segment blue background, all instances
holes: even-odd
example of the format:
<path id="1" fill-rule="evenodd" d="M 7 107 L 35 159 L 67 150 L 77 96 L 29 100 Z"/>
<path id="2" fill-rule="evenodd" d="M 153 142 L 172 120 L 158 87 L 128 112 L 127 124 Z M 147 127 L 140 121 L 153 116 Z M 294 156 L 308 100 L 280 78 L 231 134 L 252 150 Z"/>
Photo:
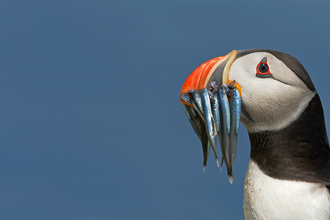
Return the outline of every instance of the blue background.
<path id="1" fill-rule="evenodd" d="M 326 115 L 326 124 L 330 125 L 329 67 L 330 33 L 330 3 L 326 2 L 198 1 L 69 1 L 33 1 L 27 2 L 18 1 L 14 2 L 0 2 L 0 195 L 0 218 L 39 218 L 170 219 L 178 218 L 197 219 L 243 219 L 242 201 L 244 177 L 249 157 L 250 146 L 246 130 L 242 124 L 240 130 L 233 186 L 229 183 L 225 169 L 220 173 L 211 155 L 205 174 L 202 170 L 202 156 L 201 145 L 179 103 L 179 93 L 184 80 L 198 65 L 214 57 L 224 55 L 235 49 L 265 48 L 279 50 L 295 56 L 307 69 L 320 95 Z"/>

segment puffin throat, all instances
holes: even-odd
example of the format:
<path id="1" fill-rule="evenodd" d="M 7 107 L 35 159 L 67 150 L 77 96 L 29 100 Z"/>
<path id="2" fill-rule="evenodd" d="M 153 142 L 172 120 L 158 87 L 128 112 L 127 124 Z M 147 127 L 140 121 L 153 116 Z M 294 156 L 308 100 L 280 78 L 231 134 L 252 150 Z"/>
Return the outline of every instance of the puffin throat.
<path id="1" fill-rule="evenodd" d="M 302 113 L 293 123 L 279 131 L 265 131 L 253 133 L 249 133 L 251 145 L 251 153 L 250 158 L 257 163 L 258 167 L 267 175 L 274 178 L 288 180 L 302 181 L 330 185 L 330 149 L 325 126 L 323 109 L 317 93 Z"/>

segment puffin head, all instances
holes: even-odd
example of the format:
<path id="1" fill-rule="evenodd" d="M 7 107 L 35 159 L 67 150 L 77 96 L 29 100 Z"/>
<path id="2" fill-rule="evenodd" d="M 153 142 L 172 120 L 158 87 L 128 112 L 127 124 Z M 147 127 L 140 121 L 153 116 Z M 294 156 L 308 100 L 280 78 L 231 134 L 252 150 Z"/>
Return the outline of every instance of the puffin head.
<path id="1" fill-rule="evenodd" d="M 295 58 L 285 53 L 273 50 L 257 49 L 243 50 L 238 51 L 234 50 L 225 56 L 217 57 L 204 63 L 194 70 L 186 80 L 181 90 L 180 97 L 180 101 L 191 124 L 202 142 L 204 157 L 204 168 L 206 164 L 209 146 L 215 148 L 215 138 L 218 133 L 224 161 L 225 160 L 230 181 L 232 182 L 232 171 L 234 163 L 236 149 L 236 139 L 234 140 L 229 138 L 229 142 L 235 142 L 229 146 L 223 146 L 224 140 L 231 136 L 231 128 L 229 128 L 228 134 L 222 133 L 227 127 L 238 127 L 237 114 L 233 118 L 232 108 L 235 107 L 235 101 L 241 106 L 235 110 L 239 110 L 241 114 L 240 121 L 243 123 L 250 135 L 265 132 L 276 132 L 285 129 L 298 119 L 309 105 L 311 101 L 317 94 L 314 86 L 308 74 L 300 62 Z M 223 102 L 223 97 L 219 96 L 222 85 L 226 88 L 229 107 L 230 111 L 227 122 L 222 121 L 227 118 L 220 117 L 220 122 L 216 122 L 217 110 L 220 115 L 227 111 L 225 105 L 217 104 Z M 233 91 L 238 91 L 239 96 L 233 97 Z M 217 159 L 216 149 L 214 150 Z"/>
<path id="2" fill-rule="evenodd" d="M 243 50 L 238 52 L 235 60 L 232 64 L 228 74 L 228 78 L 235 81 L 241 86 L 242 92 L 242 116 L 241 120 L 247 129 L 249 133 L 264 131 L 274 131 L 279 130 L 287 126 L 299 117 L 302 112 L 316 93 L 315 87 L 303 66 L 297 59 L 287 54 L 278 51 L 266 50 Z"/>

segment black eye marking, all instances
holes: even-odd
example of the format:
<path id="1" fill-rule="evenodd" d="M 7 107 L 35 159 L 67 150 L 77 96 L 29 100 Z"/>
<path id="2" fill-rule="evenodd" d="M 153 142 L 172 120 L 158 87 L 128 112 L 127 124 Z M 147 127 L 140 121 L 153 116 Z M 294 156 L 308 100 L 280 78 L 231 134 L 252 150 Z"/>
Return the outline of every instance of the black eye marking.
<path id="1" fill-rule="evenodd" d="M 257 66 L 256 71 L 256 76 L 260 78 L 267 78 L 272 77 L 271 73 L 270 72 L 269 67 L 267 63 L 267 59 L 265 56 L 259 63 Z"/>

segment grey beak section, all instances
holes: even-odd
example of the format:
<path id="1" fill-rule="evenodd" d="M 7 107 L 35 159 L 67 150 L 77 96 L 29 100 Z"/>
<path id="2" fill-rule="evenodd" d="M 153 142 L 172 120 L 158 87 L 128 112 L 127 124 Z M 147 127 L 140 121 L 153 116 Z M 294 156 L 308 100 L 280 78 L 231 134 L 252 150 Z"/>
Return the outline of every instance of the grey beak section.
<path id="1" fill-rule="evenodd" d="M 212 110 L 211 101 L 211 97 L 209 92 L 208 89 L 201 89 L 200 92 L 201 101 L 202 105 L 204 119 L 207 136 L 215 155 L 216 162 L 219 168 L 219 159 L 218 154 L 216 148 L 216 139 L 217 135 L 216 126 L 214 122 Z"/>

